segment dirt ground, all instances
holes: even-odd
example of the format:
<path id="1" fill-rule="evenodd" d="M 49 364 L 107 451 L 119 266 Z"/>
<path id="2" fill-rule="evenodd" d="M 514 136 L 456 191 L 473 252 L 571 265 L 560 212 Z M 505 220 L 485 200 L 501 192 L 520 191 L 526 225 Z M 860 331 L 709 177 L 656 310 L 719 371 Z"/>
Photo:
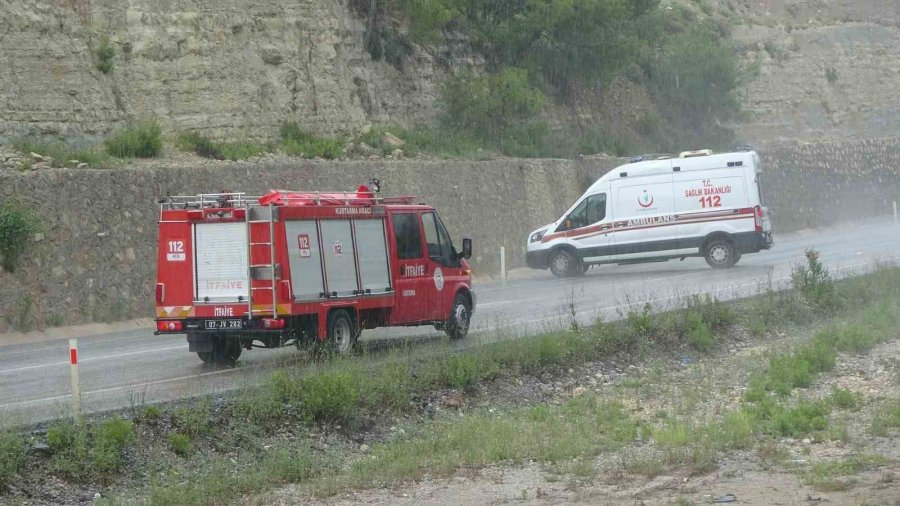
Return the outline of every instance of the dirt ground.
<path id="1" fill-rule="evenodd" d="M 359 504 L 423 505 L 494 504 L 692 504 L 727 503 L 769 505 L 825 504 L 844 505 L 900 505 L 900 433 L 895 430 L 886 437 L 872 436 L 872 417 L 887 401 L 900 399 L 900 338 L 880 345 L 864 355 L 839 355 L 836 369 L 816 379 L 810 388 L 796 390 L 795 396 L 814 399 L 828 396 L 834 387 L 847 389 L 862 396 L 862 406 L 858 411 L 834 410 L 828 424 L 844 432 L 838 438 L 760 439 L 753 448 L 731 452 L 719 457 L 714 470 L 697 476 L 672 466 L 651 477 L 624 472 L 622 464 L 637 454 L 655 454 L 652 440 L 600 455 L 589 466 L 587 473 L 577 462 L 548 464 L 534 462 L 465 470 L 450 478 L 430 478 L 389 488 L 350 491 L 325 499 L 315 499 L 301 486 L 288 486 L 248 501 L 253 504 L 317 504 L 333 506 Z M 749 375 L 761 368 L 772 351 L 783 351 L 800 337 L 783 336 L 759 342 L 741 335 L 733 336 L 720 353 L 694 361 L 693 357 L 672 357 L 638 365 L 610 362 L 590 364 L 549 377 L 508 379 L 462 400 L 447 392 L 435 401 L 439 409 L 477 409 L 489 406 L 529 405 L 539 402 L 559 403 L 582 391 L 622 401 L 635 416 L 664 412 L 698 421 L 714 419 L 715 415 L 738 406 Z M 813 464 L 840 461 L 861 456 L 877 456 L 879 463 L 857 472 L 836 476 L 831 483 L 814 486 L 806 479 Z"/>

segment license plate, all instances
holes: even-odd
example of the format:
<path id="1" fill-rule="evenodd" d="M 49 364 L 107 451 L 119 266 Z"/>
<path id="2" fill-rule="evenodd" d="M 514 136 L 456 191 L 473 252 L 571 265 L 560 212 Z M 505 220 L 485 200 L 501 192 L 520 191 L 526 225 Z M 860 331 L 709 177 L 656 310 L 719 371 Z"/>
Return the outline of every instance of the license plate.
<path id="1" fill-rule="evenodd" d="M 227 320 L 205 320 L 205 328 L 208 330 L 216 330 L 239 329 L 243 329 L 243 321 L 239 319 L 231 319 Z"/>

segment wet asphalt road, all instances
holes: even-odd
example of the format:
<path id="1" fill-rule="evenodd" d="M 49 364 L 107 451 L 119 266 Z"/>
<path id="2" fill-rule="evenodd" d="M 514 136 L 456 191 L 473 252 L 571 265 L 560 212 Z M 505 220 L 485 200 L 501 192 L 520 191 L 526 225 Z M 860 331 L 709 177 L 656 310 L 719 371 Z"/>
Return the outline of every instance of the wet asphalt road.
<path id="1" fill-rule="evenodd" d="M 704 292 L 725 299 L 753 294 L 768 286 L 785 287 L 792 266 L 801 261 L 806 248 L 818 248 L 825 263 L 837 277 L 869 269 L 878 261 L 900 261 L 900 227 L 884 221 L 864 224 L 851 224 L 815 232 L 777 235 L 774 250 L 744 256 L 735 268 L 722 271 L 709 269 L 701 258 L 638 265 L 593 267 L 584 277 L 573 280 L 555 280 L 547 271 L 523 271 L 505 284 L 495 283 L 476 285 L 478 303 L 470 336 L 460 346 L 467 346 L 502 337 L 517 336 L 569 324 L 573 314 L 582 323 L 593 322 L 598 314 L 609 320 L 623 310 L 649 302 L 660 308 L 673 303 L 681 296 Z M 302 356 L 295 348 L 245 350 L 237 368 L 215 369 L 206 368 L 195 355 L 188 352 L 184 336 L 154 336 L 151 329 L 79 337 L 81 386 L 85 410 L 95 411 L 232 389 L 261 382 L 276 368 L 298 363 Z M 68 413 L 71 400 L 67 341 L 59 340 L 23 345 L 0 346 L 0 425 L 32 422 Z M 440 341 L 442 335 L 429 327 L 365 331 L 362 338 L 363 348 L 376 351 L 399 339 L 420 347 Z"/>

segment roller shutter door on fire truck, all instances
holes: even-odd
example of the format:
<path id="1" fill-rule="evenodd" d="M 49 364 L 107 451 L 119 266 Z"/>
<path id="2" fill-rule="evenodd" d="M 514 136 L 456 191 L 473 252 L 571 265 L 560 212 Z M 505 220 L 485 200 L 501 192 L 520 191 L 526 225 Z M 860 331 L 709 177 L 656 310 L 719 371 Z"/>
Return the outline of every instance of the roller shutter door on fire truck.
<path id="1" fill-rule="evenodd" d="M 196 301 L 220 302 L 246 300 L 248 296 L 248 255 L 245 223 L 203 223 L 195 225 L 195 265 Z"/>

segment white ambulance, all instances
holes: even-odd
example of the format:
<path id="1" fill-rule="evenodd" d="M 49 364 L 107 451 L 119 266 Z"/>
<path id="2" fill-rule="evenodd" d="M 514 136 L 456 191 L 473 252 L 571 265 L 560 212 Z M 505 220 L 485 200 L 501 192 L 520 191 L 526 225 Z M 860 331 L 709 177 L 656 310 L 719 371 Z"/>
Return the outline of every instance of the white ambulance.
<path id="1" fill-rule="evenodd" d="M 623 264 L 663 261 L 701 255 L 712 268 L 732 267 L 744 254 L 771 248 L 773 243 L 772 222 L 763 204 L 759 180 L 761 171 L 758 153 L 751 151 L 715 154 L 708 150 L 682 152 L 678 157 L 661 156 L 641 157 L 602 176 L 557 221 L 533 231 L 527 239 L 526 263 L 533 269 L 549 269 L 557 278 L 582 275 L 590 265 L 612 263 Z"/>

